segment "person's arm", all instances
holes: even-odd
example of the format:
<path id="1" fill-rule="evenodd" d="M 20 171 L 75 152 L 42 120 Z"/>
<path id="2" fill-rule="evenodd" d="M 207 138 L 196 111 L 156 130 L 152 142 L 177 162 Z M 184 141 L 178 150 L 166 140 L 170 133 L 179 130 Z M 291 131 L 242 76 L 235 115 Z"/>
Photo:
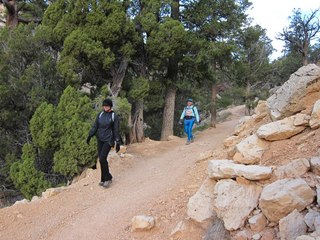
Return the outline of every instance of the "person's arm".
<path id="1" fill-rule="evenodd" d="M 98 128 L 98 124 L 99 114 L 96 118 L 95 122 L 94 123 L 89 132 L 88 136 L 86 140 L 86 141 L 89 146 L 91 138 L 96 134 Z"/>
<path id="2" fill-rule="evenodd" d="M 185 107 L 181 115 L 180 120 L 183 120 L 185 116 L 186 109 Z"/>
<path id="3" fill-rule="evenodd" d="M 94 136 L 96 133 L 98 128 L 98 124 L 99 114 L 96 118 L 96 119 L 92 127 L 89 132 L 89 136 L 90 138 Z"/>
<path id="4" fill-rule="evenodd" d="M 200 117 L 198 112 L 197 107 L 194 107 L 194 111 L 197 123 L 201 122 L 200 121 Z"/>
<path id="5" fill-rule="evenodd" d="M 115 140 L 117 144 L 120 144 L 120 138 L 121 140 L 119 128 L 120 126 L 120 120 L 118 116 L 114 113 L 114 121 L 113 128 L 115 129 L 113 129 Z"/>

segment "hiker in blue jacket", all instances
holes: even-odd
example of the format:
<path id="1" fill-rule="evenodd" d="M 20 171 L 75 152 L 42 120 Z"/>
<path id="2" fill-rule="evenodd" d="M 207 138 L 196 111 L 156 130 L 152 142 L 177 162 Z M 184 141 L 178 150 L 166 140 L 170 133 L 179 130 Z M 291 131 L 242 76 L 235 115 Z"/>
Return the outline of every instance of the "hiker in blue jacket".
<path id="1" fill-rule="evenodd" d="M 90 144 L 90 140 L 93 136 L 97 136 L 98 148 L 98 155 L 100 164 L 101 172 L 101 182 L 98 184 L 106 188 L 109 187 L 112 182 L 112 175 L 110 174 L 109 167 L 107 159 L 109 152 L 114 145 L 117 153 L 120 149 L 121 140 L 119 132 L 119 119 L 117 115 L 112 111 L 113 104 L 111 99 L 105 99 L 103 102 L 103 111 L 98 114 L 94 123 L 89 133 L 87 140 L 87 144 Z"/>
<path id="2" fill-rule="evenodd" d="M 187 145 L 194 141 L 194 137 L 192 134 L 192 132 L 193 126 L 195 122 L 198 123 L 200 122 L 200 119 L 198 111 L 196 107 L 194 106 L 193 105 L 193 101 L 190 97 L 187 101 L 187 105 L 184 109 L 181 115 L 179 123 L 180 124 L 184 123 L 184 130 L 188 137 L 186 144 Z"/>

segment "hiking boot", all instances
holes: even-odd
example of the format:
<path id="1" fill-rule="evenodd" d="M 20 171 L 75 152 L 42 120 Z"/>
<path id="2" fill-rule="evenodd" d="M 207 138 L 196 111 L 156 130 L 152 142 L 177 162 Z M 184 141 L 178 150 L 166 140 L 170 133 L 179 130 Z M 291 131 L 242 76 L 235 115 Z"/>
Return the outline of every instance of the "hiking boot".
<path id="1" fill-rule="evenodd" d="M 113 180 L 108 180 L 110 181 L 105 181 L 102 186 L 105 188 L 107 188 L 111 185 L 112 181 Z"/>
<path id="2" fill-rule="evenodd" d="M 186 143 L 186 145 L 189 145 L 190 143 L 189 139 Z"/>

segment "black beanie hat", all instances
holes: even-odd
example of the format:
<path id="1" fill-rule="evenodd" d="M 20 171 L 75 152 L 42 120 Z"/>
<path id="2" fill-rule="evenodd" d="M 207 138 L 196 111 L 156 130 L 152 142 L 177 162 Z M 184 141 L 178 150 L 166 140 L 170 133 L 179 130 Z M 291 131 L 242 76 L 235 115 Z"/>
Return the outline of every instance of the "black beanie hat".
<path id="1" fill-rule="evenodd" d="M 113 107 L 113 103 L 111 99 L 105 99 L 102 104 L 102 106 L 109 106 L 111 109 Z"/>

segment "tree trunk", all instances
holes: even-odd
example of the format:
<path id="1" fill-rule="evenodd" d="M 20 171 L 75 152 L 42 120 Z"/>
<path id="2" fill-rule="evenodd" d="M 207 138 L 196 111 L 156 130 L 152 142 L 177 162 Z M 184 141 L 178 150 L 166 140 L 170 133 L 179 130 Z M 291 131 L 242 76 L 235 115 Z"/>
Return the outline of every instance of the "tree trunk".
<path id="1" fill-rule="evenodd" d="M 307 51 L 309 50 L 304 50 L 302 54 L 302 58 L 303 66 L 309 65 L 308 64 Z"/>
<path id="2" fill-rule="evenodd" d="M 178 77 L 178 56 L 174 56 L 169 59 L 168 66 L 167 79 L 169 83 L 169 84 L 166 89 L 165 104 L 163 112 L 162 126 L 161 135 L 161 140 L 164 141 L 168 140 L 169 136 L 173 135 L 174 121 L 175 101 L 177 89 L 172 83 L 173 82 L 177 81 Z M 179 21 L 179 0 L 173 0 L 171 4 L 171 15 L 172 19 Z"/>
<path id="3" fill-rule="evenodd" d="M 125 60 L 122 60 L 118 68 L 114 66 L 111 68 L 112 82 L 111 88 L 110 88 L 112 96 L 117 97 L 119 94 L 121 90 L 123 80 L 125 76 L 127 68 L 128 68 L 128 60 L 124 59 Z"/>
<path id="4" fill-rule="evenodd" d="M 130 143 L 141 142 L 143 142 L 145 138 L 144 134 L 144 130 L 143 126 L 144 122 L 143 115 L 144 104 L 143 100 L 138 100 L 140 101 L 135 102 L 134 107 L 134 113 L 132 121 L 131 131 L 130 138 Z"/>
<path id="5" fill-rule="evenodd" d="M 168 140 L 169 136 L 173 135 L 174 118 L 175 102 L 176 92 L 177 90 L 175 86 L 171 85 L 166 89 L 165 104 L 163 114 L 163 118 L 161 134 L 161 141 L 165 141 Z"/>
<path id="6" fill-rule="evenodd" d="M 211 122 L 210 126 L 215 128 L 216 127 L 217 119 L 217 111 L 216 107 L 217 91 L 217 86 L 216 84 L 212 84 L 211 93 L 211 107 L 210 111 L 211 115 Z"/>
<path id="7" fill-rule="evenodd" d="M 19 21 L 18 16 L 18 8 L 16 0 L 2 0 L 2 1 L 4 5 L 7 10 L 6 25 L 7 26 L 11 28 L 13 28 L 17 26 Z"/>

